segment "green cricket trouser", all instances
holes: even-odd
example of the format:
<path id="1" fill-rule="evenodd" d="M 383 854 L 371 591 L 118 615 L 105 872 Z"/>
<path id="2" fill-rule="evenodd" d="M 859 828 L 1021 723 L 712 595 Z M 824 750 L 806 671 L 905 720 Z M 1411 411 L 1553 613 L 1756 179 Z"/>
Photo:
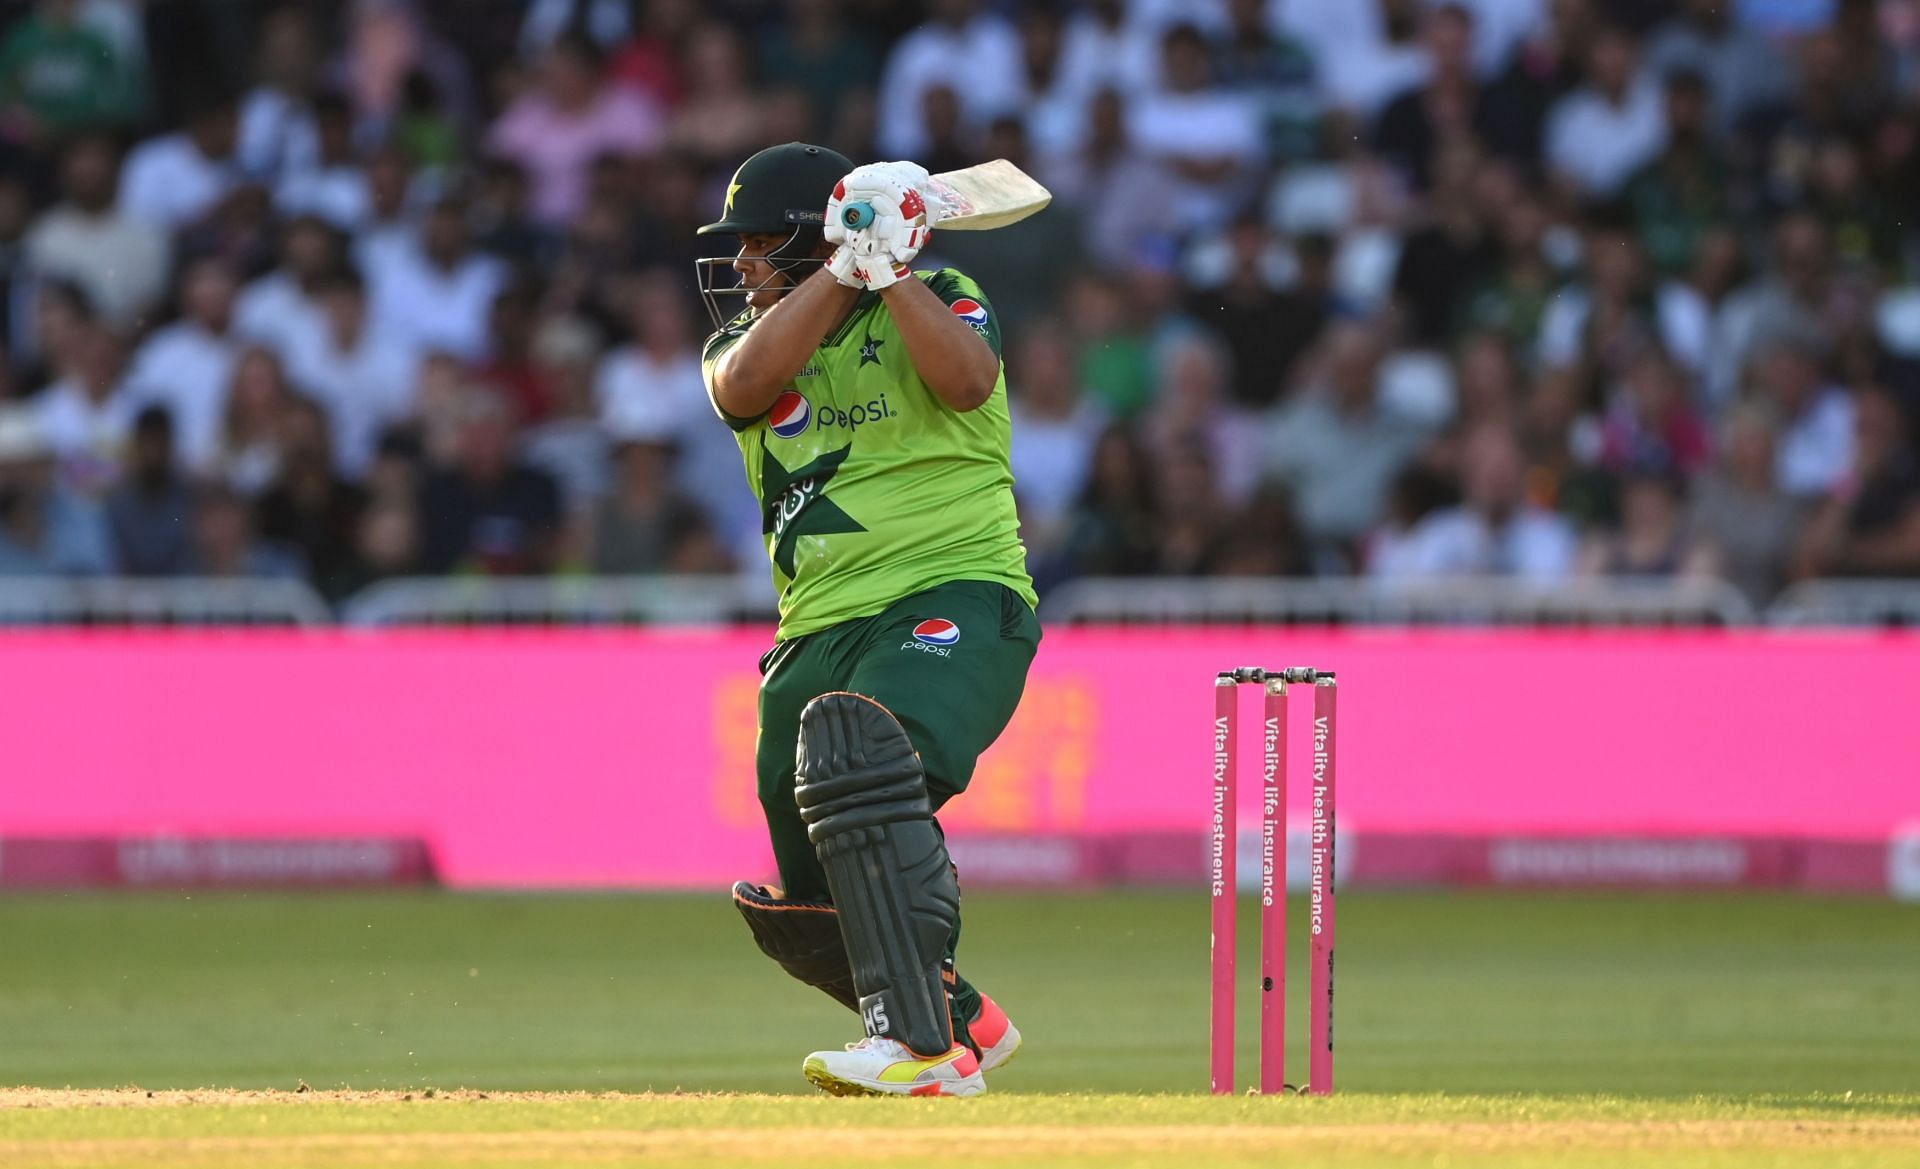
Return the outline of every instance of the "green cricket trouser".
<path id="1" fill-rule="evenodd" d="M 977 759 L 1005 728 L 1018 705 L 1041 634 L 1037 618 L 1025 600 L 1003 584 L 956 580 L 904 598 L 880 613 L 780 643 L 763 658 L 756 759 L 759 798 L 765 813 L 785 896 L 799 900 L 830 901 L 828 885 L 794 798 L 798 719 L 805 704 L 824 692 L 848 691 L 873 697 L 899 718 L 921 758 L 935 811 L 968 787 Z M 966 1022 L 979 1010 L 978 992 L 962 978 L 957 980 L 951 1003 L 957 1037 L 966 1038 Z M 947 646 L 916 640 L 914 628 L 931 619 L 945 619 L 957 626 L 959 637 Z M 951 958 L 960 938 L 957 923 L 947 951 Z"/>

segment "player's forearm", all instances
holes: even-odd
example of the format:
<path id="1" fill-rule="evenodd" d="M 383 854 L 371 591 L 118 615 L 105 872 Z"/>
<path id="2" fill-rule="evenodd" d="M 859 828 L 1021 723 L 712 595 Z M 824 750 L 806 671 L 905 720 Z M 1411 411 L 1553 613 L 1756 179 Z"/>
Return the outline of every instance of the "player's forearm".
<path id="1" fill-rule="evenodd" d="M 764 313 L 743 338 L 723 355 L 713 371 L 712 391 L 716 404 L 733 417 L 755 419 L 770 409 L 777 396 L 791 384 L 830 330 L 836 326 L 851 307 L 860 290 L 844 286 L 824 271 L 816 272 Z"/>
<path id="2" fill-rule="evenodd" d="M 988 402 L 999 379 L 1000 363 L 990 346 L 919 279 L 904 279 L 881 292 L 917 373 L 933 392 L 949 408 L 959 412 L 971 411 Z"/>

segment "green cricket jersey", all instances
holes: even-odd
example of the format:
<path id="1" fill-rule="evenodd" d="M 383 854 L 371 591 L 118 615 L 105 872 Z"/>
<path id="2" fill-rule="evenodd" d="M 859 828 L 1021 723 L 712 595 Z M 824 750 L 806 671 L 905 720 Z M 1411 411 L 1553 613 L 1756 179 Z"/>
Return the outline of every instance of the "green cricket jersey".
<path id="1" fill-rule="evenodd" d="M 971 412 L 955 412 L 940 401 L 916 372 L 889 312 L 877 294 L 863 291 L 845 322 L 821 346 L 765 415 L 751 420 L 721 415 L 734 430 L 763 516 L 763 532 L 780 596 L 778 636 L 782 641 L 880 612 L 904 597 L 956 579 L 998 582 L 1036 603 L 1019 534 L 1010 467 L 1011 427 L 1003 371 L 988 402 Z M 955 269 L 915 273 L 1000 355 L 1000 329 L 979 286 Z M 708 338 L 701 360 L 710 390 L 713 365 L 754 323 L 749 312 Z"/>

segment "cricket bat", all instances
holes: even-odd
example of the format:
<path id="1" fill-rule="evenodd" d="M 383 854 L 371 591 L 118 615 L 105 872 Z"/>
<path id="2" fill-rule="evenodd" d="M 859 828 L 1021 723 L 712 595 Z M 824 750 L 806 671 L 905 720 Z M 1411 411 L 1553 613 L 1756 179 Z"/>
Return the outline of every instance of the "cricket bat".
<path id="1" fill-rule="evenodd" d="M 1044 209 L 1052 199 L 1049 191 L 1009 161 L 998 159 L 964 169 L 932 175 L 926 192 L 929 225 L 942 230 L 989 230 L 1018 222 Z M 842 210 L 843 225 L 852 231 L 871 225 L 875 213 L 869 204 L 862 202 L 845 205 Z"/>

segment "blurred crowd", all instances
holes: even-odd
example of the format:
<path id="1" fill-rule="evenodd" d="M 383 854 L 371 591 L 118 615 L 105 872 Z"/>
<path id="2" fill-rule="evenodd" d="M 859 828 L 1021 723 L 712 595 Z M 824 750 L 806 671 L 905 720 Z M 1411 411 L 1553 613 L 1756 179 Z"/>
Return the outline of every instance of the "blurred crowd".
<path id="1" fill-rule="evenodd" d="M 692 275 L 733 166 L 758 147 L 799 138 L 942 171 L 1004 156 L 1044 181 L 1057 198 L 1041 216 L 996 232 L 936 235 L 919 266 L 954 264 L 980 280 L 1005 328 L 1017 488 L 1033 570 L 1043 589 L 1080 575 L 1161 574 L 1726 578 L 1757 602 L 1803 576 L 1920 575 L 1920 237 L 1905 211 L 1920 205 L 1920 4 L 1913 0 L 1278 0 L 328 0 L 0 0 L 0 575 L 294 576 L 336 600 L 382 578 L 461 573 L 765 573 L 759 521 L 731 436 L 707 407 L 696 356 L 707 326 Z"/>

